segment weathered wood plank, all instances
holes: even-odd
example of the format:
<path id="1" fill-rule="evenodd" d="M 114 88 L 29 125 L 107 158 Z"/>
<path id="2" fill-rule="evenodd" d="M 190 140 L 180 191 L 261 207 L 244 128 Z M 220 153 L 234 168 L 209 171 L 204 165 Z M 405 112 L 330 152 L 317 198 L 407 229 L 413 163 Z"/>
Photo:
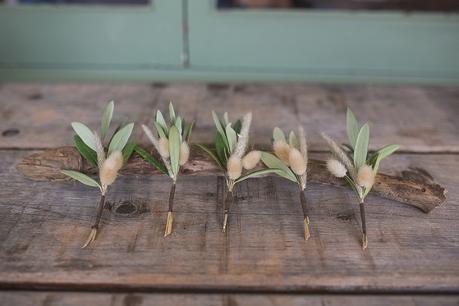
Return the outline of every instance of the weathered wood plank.
<path id="1" fill-rule="evenodd" d="M 300 292 L 457 292 L 459 288 L 459 238 L 457 234 L 459 230 L 459 177 L 452 172 L 459 167 L 459 154 L 424 155 L 399 154 L 392 157 L 392 161 L 383 165 L 383 171 L 393 173 L 409 167 L 424 169 L 451 191 L 447 204 L 426 215 L 417 210 L 373 196 L 368 197 L 367 221 L 369 237 L 369 249 L 361 251 L 358 206 L 348 190 L 310 183 L 307 192 L 310 213 L 312 236 L 308 242 L 304 242 L 302 217 L 295 186 L 284 180 L 273 177 L 251 180 L 241 183 L 237 191 L 237 201 L 231 213 L 229 231 L 226 235 L 221 232 L 221 208 L 217 206 L 222 195 L 223 182 L 215 177 L 182 177 L 176 193 L 174 233 L 167 239 L 162 237 L 166 217 L 169 180 L 165 177 L 120 177 L 109 194 L 109 202 L 125 201 L 140 208 L 135 213 L 122 215 L 114 210 L 104 212 L 101 232 L 93 247 L 86 249 L 79 248 L 87 234 L 97 200 L 97 192 L 75 183 L 52 184 L 27 180 L 15 170 L 15 165 L 27 152 L 9 150 L 0 152 L 0 217 L 0 286 L 27 288 L 98 289 L 134 289 L 253 290 Z"/>
<path id="2" fill-rule="evenodd" d="M 415 305 L 420 306 L 457 306 L 459 299 L 458 295 L 445 296 L 433 295 L 319 295 L 291 295 L 285 294 L 279 295 L 269 294 L 265 295 L 257 294 L 198 294 L 122 293 L 93 293 L 71 292 L 44 292 L 22 291 L 2 291 L 0 295 L 0 305 L 45 306 L 74 306 L 78 305 L 121 306 L 135 306 L 150 305 L 173 306 L 179 305 L 184 306 L 192 305 L 207 306 L 268 306 L 285 305 L 298 306 L 302 305 L 321 306 L 325 305 L 330 306 L 384 306 L 388 305 L 397 306 Z"/>
<path id="3" fill-rule="evenodd" d="M 327 149 L 317 132 L 324 131 L 341 141 L 345 140 L 344 122 L 346 106 L 351 106 L 361 121 L 370 121 L 373 138 L 369 146 L 374 149 L 392 143 L 399 143 L 403 151 L 428 152 L 459 152 L 458 124 L 459 106 L 459 87 L 369 86 L 359 85 L 337 86 L 296 84 L 246 85 L 241 84 L 229 85 L 176 85 L 74 84 L 6 84 L 0 87 L 0 148 L 45 148 L 61 146 L 72 143 L 70 122 L 76 120 L 84 122 L 96 129 L 105 105 L 111 98 L 117 101 L 114 123 L 132 119 L 138 123 L 151 123 L 150 119 L 155 109 L 166 110 L 168 101 L 173 100 L 178 110 L 188 118 L 199 121 L 192 141 L 199 143 L 210 143 L 214 137 L 214 130 L 210 113 L 212 109 L 220 112 L 229 111 L 235 118 L 250 110 L 254 111 L 254 119 L 251 137 L 254 143 L 269 143 L 273 126 L 277 125 L 285 129 L 292 129 L 301 123 L 309 135 L 310 149 L 315 150 Z M 142 142 L 146 140 L 137 126 L 136 135 Z"/>
<path id="4" fill-rule="evenodd" d="M 376 176 L 376 182 L 373 188 L 374 194 L 416 207 L 427 213 L 445 201 L 447 192 L 444 187 L 435 183 L 433 178 L 419 169 L 402 169 L 397 177 L 380 173 Z M 69 178 L 61 173 L 61 169 L 71 169 L 93 174 L 94 170 L 81 156 L 74 147 L 58 147 L 29 155 L 17 164 L 17 168 L 25 177 L 39 181 L 58 181 L 69 180 Z M 191 152 L 190 161 L 180 169 L 182 174 L 195 176 L 208 175 L 223 175 L 210 157 L 200 149 L 193 146 Z M 341 179 L 336 178 L 329 173 L 323 160 L 310 159 L 308 165 L 308 181 L 336 186 L 349 186 Z M 121 173 L 135 175 L 145 175 L 160 174 L 160 173 L 135 153 Z M 154 150 L 150 149 L 152 155 Z"/>

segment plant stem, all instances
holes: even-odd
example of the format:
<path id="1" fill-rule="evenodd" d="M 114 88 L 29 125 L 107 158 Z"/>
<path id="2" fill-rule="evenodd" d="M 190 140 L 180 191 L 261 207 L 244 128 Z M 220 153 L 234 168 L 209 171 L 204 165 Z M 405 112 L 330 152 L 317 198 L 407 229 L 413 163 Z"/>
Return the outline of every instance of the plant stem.
<path id="1" fill-rule="evenodd" d="M 303 213 L 304 219 L 304 234 L 305 240 L 308 240 L 310 238 L 309 219 L 308 214 L 307 203 L 305 195 L 305 191 L 304 189 L 300 189 L 300 202 L 302 206 Z"/>
<path id="2" fill-rule="evenodd" d="M 165 229 L 164 238 L 172 233 L 173 219 L 173 207 L 175 192 L 176 184 L 174 180 L 171 186 L 169 198 L 169 208 L 167 216 L 167 220 Z"/>
<path id="3" fill-rule="evenodd" d="M 228 189 L 225 196 L 223 204 L 224 208 L 224 212 L 223 227 L 222 231 L 225 232 L 227 232 L 226 231 L 228 220 L 229 215 L 230 207 L 234 200 L 233 193 L 232 189 Z"/>
<path id="4" fill-rule="evenodd" d="M 102 214 L 105 204 L 105 194 L 102 194 L 97 208 L 96 218 L 94 223 L 91 227 L 91 231 L 86 242 L 85 243 L 81 248 L 85 248 L 96 239 L 97 233 L 97 232 Z"/>
<path id="5" fill-rule="evenodd" d="M 367 248 L 368 244 L 367 231 L 366 227 L 365 208 L 364 199 L 360 199 L 360 204 L 359 202 L 361 218 L 362 226 L 362 231 L 363 235 L 362 240 L 362 248 L 365 249 Z"/>

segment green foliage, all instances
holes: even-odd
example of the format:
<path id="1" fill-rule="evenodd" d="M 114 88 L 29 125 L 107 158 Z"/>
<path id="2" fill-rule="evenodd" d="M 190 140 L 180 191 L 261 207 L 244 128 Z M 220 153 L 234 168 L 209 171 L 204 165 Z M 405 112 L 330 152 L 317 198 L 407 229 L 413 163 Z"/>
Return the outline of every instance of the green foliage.
<path id="1" fill-rule="evenodd" d="M 238 183 L 245 180 L 249 178 L 259 177 L 259 176 L 271 173 L 275 173 L 279 175 L 283 172 L 282 171 L 278 169 L 260 169 L 248 173 L 238 178 L 235 182 L 236 183 Z"/>
<path id="2" fill-rule="evenodd" d="M 82 173 L 77 171 L 71 170 L 61 170 L 61 173 L 70 177 L 80 182 L 85 185 L 92 187 L 96 187 L 100 189 L 101 189 L 101 186 L 93 179 L 85 174 Z"/>
<path id="3" fill-rule="evenodd" d="M 97 167 L 97 153 L 85 144 L 82 140 L 78 135 L 74 135 L 74 144 L 77 149 L 83 158 L 85 158 L 89 163 L 91 165 L 94 167 Z"/>
<path id="4" fill-rule="evenodd" d="M 368 149 L 369 141 L 369 128 L 368 124 L 364 124 L 366 125 L 363 125 L 358 134 L 356 142 L 354 149 L 354 164 L 356 168 L 357 169 L 358 169 L 366 163 Z"/>
<path id="5" fill-rule="evenodd" d="M 347 134 L 349 141 L 350 146 L 354 149 L 355 147 L 359 131 L 359 128 L 357 120 L 350 108 L 347 108 L 346 119 L 346 128 Z"/>
<path id="6" fill-rule="evenodd" d="M 197 144 L 197 146 L 210 156 L 221 169 L 225 171 L 226 170 L 224 166 L 221 162 L 220 160 L 214 152 L 205 146 L 203 145 Z"/>
<path id="7" fill-rule="evenodd" d="M 122 151 L 123 159 L 123 163 L 126 164 L 132 155 L 136 146 L 137 146 L 136 142 L 132 142 L 130 143 L 129 143 L 124 147 Z"/>
<path id="8" fill-rule="evenodd" d="M 168 175 L 168 173 L 166 167 L 161 163 L 145 150 L 139 146 L 136 146 L 134 150 L 138 154 L 146 161 L 157 169 L 164 174 Z"/>
<path id="9" fill-rule="evenodd" d="M 124 147 L 127 143 L 132 133 L 134 127 L 134 123 L 129 123 L 115 133 L 110 142 L 108 150 L 108 154 L 110 154 L 114 151 L 119 150 L 117 151 L 122 151 Z"/>
<path id="10" fill-rule="evenodd" d="M 106 135 L 110 125 L 112 118 L 114 110 L 114 101 L 110 101 L 105 110 L 102 118 L 101 125 L 101 140 L 103 141 Z"/>
<path id="11" fill-rule="evenodd" d="M 299 150 L 300 149 L 300 145 L 298 139 L 293 131 L 290 131 L 289 136 L 289 144 L 290 146 Z"/>
<path id="12" fill-rule="evenodd" d="M 71 125 L 75 132 L 88 147 L 95 151 L 96 151 L 96 147 L 94 135 L 92 131 L 85 125 L 83 123 L 77 122 L 72 122 Z"/>
<path id="13" fill-rule="evenodd" d="M 172 173 L 174 177 L 176 177 L 178 173 L 179 169 L 179 165 L 180 147 L 181 144 L 179 131 L 176 126 L 172 126 L 169 131 L 169 147 L 170 161 Z"/>
<path id="14" fill-rule="evenodd" d="M 296 176 L 288 166 L 274 155 L 270 153 L 265 152 L 261 152 L 261 158 L 262 162 L 269 168 L 278 170 L 275 172 L 280 176 L 292 181 L 298 183 L 298 180 Z"/>
<path id="15" fill-rule="evenodd" d="M 273 131 L 273 138 L 274 142 L 279 141 L 281 141 L 286 142 L 286 138 L 284 133 L 280 128 L 276 127 L 275 127 Z"/>

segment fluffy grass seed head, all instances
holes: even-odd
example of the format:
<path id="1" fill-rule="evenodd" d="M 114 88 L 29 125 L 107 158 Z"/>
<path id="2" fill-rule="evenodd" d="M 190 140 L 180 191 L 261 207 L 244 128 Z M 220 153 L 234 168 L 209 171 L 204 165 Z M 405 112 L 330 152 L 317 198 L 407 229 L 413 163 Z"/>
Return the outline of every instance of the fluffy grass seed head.
<path id="1" fill-rule="evenodd" d="M 281 140 L 278 140 L 274 142 L 273 147 L 274 152 L 277 157 L 281 160 L 288 165 L 289 163 L 289 157 L 290 147 L 286 142 Z"/>
<path id="2" fill-rule="evenodd" d="M 289 154 L 289 161 L 290 167 L 295 174 L 299 175 L 303 175 L 306 171 L 306 163 L 303 156 L 299 150 L 295 148 L 291 148 Z"/>
<path id="3" fill-rule="evenodd" d="M 375 174 L 371 166 L 367 165 L 364 165 L 358 169 L 357 180 L 358 185 L 367 188 L 367 189 L 372 187 L 375 181 Z"/>
<path id="4" fill-rule="evenodd" d="M 239 178 L 241 176 L 242 172 L 242 163 L 241 158 L 238 157 L 234 155 L 233 155 L 228 159 L 227 164 L 227 172 L 228 176 L 231 180 L 235 180 Z"/>
<path id="5" fill-rule="evenodd" d="M 250 170 L 256 167 L 256 166 L 259 162 L 261 158 L 261 152 L 256 150 L 253 150 L 245 155 L 242 160 L 242 165 L 244 169 L 249 170 Z"/>
<path id="6" fill-rule="evenodd" d="M 187 143 L 185 141 L 181 143 L 180 150 L 179 161 L 179 165 L 182 166 L 188 162 L 190 154 L 190 149 Z"/>
<path id="7" fill-rule="evenodd" d="M 241 130 L 236 145 L 236 147 L 233 154 L 241 159 L 243 156 L 245 152 L 247 147 L 249 134 L 252 118 L 252 114 L 253 113 L 249 112 L 242 118 Z"/>
<path id="8" fill-rule="evenodd" d="M 161 157 L 168 159 L 170 155 L 169 150 L 169 144 L 168 139 L 164 138 L 160 138 L 158 144 L 158 150 Z"/>
<path id="9" fill-rule="evenodd" d="M 326 164 L 327 168 L 330 173 L 336 177 L 341 178 L 345 176 L 347 172 L 347 170 L 345 166 L 339 161 L 335 159 L 329 159 Z"/>
<path id="10" fill-rule="evenodd" d="M 118 172 L 121 168 L 123 164 L 123 157 L 121 152 L 119 151 L 113 151 L 104 162 L 100 170 L 100 181 L 103 187 L 104 186 L 108 186 L 112 184 L 115 180 L 118 174 Z"/>

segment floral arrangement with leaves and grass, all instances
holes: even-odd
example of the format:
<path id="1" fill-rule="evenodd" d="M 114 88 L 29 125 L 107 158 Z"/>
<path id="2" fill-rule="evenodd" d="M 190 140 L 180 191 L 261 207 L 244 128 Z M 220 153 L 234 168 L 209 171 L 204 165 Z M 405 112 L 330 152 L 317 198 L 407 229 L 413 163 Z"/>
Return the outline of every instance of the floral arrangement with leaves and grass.
<path id="1" fill-rule="evenodd" d="M 327 143 L 334 157 L 327 161 L 327 168 L 335 177 L 342 178 L 349 184 L 359 200 L 362 226 L 362 249 L 367 248 L 368 242 L 365 214 L 365 199 L 371 190 L 375 182 L 376 175 L 381 161 L 396 151 L 400 146 L 394 144 L 383 147 L 372 154 L 368 154 L 370 130 L 367 122 L 360 128 L 356 117 L 348 107 L 346 117 L 346 129 L 349 143 L 342 146 L 338 145 L 334 140 L 324 133 L 320 134 Z"/>
<path id="2" fill-rule="evenodd" d="M 227 189 L 223 202 L 224 214 L 222 231 L 226 232 L 228 221 L 228 217 L 231 205 L 234 200 L 233 193 L 235 186 L 239 183 L 247 179 L 278 171 L 277 169 L 262 169 L 252 170 L 258 165 L 261 158 L 261 151 L 253 150 L 246 154 L 248 146 L 249 134 L 252 118 L 252 113 L 248 113 L 241 119 L 232 124 L 229 120 L 228 113 L 224 113 L 222 118 L 216 112 L 212 111 L 212 115 L 216 129 L 215 145 L 215 149 L 210 149 L 202 145 L 197 145 L 203 150 L 214 160 L 217 165 L 223 172 L 225 178 Z"/>
<path id="3" fill-rule="evenodd" d="M 99 182 L 87 175 L 78 171 L 72 170 L 61 170 L 62 173 L 88 186 L 98 188 L 101 194 L 100 200 L 97 208 L 95 221 L 91 228 L 90 233 L 82 248 L 86 247 L 96 239 L 102 213 L 105 205 L 105 201 L 108 189 L 115 181 L 118 175 L 119 171 L 128 160 L 137 144 L 128 142 L 134 127 L 134 123 L 122 124 L 117 127 L 111 138 L 107 137 L 114 110 L 114 103 L 112 100 L 107 106 L 102 117 L 100 131 L 100 135 L 82 123 L 73 121 L 71 125 L 76 134 L 74 137 L 74 145 L 81 155 L 91 166 L 97 170 L 99 178 Z"/>
<path id="4" fill-rule="evenodd" d="M 304 130 L 300 125 L 297 136 L 294 131 L 290 131 L 287 139 L 283 131 L 279 127 L 274 127 L 272 140 L 273 142 L 273 154 L 266 152 L 262 152 L 261 157 L 262 162 L 270 169 L 276 169 L 278 175 L 291 181 L 296 183 L 299 188 L 299 196 L 302 207 L 304 220 L 304 236 L 306 241 L 310 238 L 309 219 L 305 194 L 307 179 L 307 165 L 308 161 L 307 144 Z"/>
<path id="5" fill-rule="evenodd" d="M 145 150 L 138 146 L 134 149 L 142 158 L 155 167 L 161 172 L 169 176 L 172 181 L 169 198 L 169 207 L 165 229 L 164 238 L 172 233 L 173 223 L 173 205 L 177 178 L 181 167 L 188 162 L 190 153 L 189 142 L 194 122 L 186 125 L 181 117 L 176 115 L 172 102 L 169 105 L 169 116 L 170 120 L 168 124 L 159 109 L 154 119 L 155 135 L 147 125 L 141 125 L 146 135 L 151 142 L 161 158 L 161 163 Z"/>

